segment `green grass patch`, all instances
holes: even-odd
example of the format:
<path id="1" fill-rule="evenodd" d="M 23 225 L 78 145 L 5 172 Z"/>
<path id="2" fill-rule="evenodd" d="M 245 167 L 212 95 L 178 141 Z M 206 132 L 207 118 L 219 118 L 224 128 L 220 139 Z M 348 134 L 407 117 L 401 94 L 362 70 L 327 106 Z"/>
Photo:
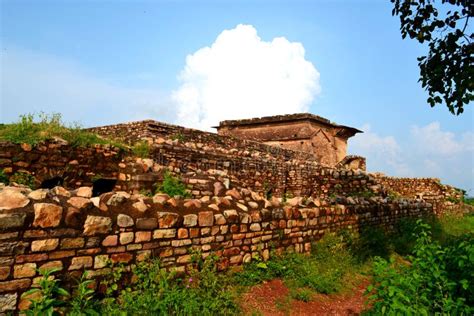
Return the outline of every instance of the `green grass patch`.
<path id="1" fill-rule="evenodd" d="M 157 192 L 163 193 L 167 194 L 172 197 L 176 196 L 180 196 L 186 198 L 192 197 L 191 196 L 191 195 L 187 189 L 185 184 L 183 183 L 181 179 L 174 176 L 168 171 L 165 171 L 162 183 L 157 186 Z"/>
<path id="2" fill-rule="evenodd" d="M 149 143 L 146 141 L 143 141 L 136 143 L 132 148 L 133 153 L 137 156 L 142 158 L 146 158 L 149 157 L 151 148 L 150 147 Z"/>
<path id="3" fill-rule="evenodd" d="M 103 138 L 93 133 L 84 130 L 77 124 L 66 126 L 62 121 L 61 115 L 57 113 L 49 114 L 41 113 L 37 115 L 31 114 L 21 115 L 17 123 L 5 124 L 0 128 L 0 140 L 8 141 L 19 144 L 24 143 L 35 145 L 43 141 L 59 138 L 66 140 L 71 146 L 88 146 L 97 144 L 110 145 L 118 147 L 122 149 L 126 147 L 121 143 L 116 141 Z"/>

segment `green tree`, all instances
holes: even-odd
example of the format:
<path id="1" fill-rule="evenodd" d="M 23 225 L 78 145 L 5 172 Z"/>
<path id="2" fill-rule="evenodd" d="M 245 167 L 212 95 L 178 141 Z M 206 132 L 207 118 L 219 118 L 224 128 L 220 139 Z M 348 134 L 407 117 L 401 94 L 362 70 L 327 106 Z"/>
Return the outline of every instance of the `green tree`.
<path id="1" fill-rule="evenodd" d="M 403 39 L 407 36 L 421 43 L 428 42 L 429 50 L 427 56 L 418 57 L 418 64 L 420 68 L 420 77 L 419 81 L 428 92 L 429 96 L 427 100 L 431 107 L 444 102 L 451 113 L 458 115 L 463 113 L 465 105 L 474 100 L 473 90 L 474 86 L 474 46 L 472 42 L 474 38 L 474 34 L 468 24 L 474 13 L 474 6 L 472 0 L 440 0 L 436 4 L 436 0 L 389 0 L 395 5 L 391 15 L 399 16 L 401 25 L 400 29 Z"/>

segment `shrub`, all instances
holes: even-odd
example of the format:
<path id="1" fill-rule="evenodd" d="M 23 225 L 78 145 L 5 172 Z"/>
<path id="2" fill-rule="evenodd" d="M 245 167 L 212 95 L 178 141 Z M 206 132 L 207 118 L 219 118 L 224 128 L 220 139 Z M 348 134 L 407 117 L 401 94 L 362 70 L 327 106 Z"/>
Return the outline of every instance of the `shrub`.
<path id="1" fill-rule="evenodd" d="M 168 194 L 168 195 L 173 197 L 175 196 L 190 197 L 191 195 L 187 190 L 185 185 L 182 181 L 182 180 L 178 178 L 171 175 L 169 171 L 165 171 L 163 181 L 161 185 L 159 185 L 157 191 L 163 193 Z"/>
<path id="2" fill-rule="evenodd" d="M 57 137 L 64 139 L 72 146 L 87 146 L 97 144 L 109 144 L 122 149 L 126 147 L 121 143 L 105 139 L 93 133 L 84 130 L 77 124 L 69 126 L 64 125 L 61 118 L 61 114 L 57 113 L 49 114 L 41 113 L 37 115 L 33 114 L 21 115 L 16 123 L 6 124 L 0 129 L 0 139 L 16 143 L 25 143 L 33 145 L 43 141 L 53 139 Z"/>
<path id="3" fill-rule="evenodd" d="M 3 183 L 7 185 L 9 184 L 9 179 L 7 175 L 6 174 L 3 169 L 1 170 L 0 171 L 0 183 Z"/>
<path id="4" fill-rule="evenodd" d="M 373 257 L 378 256 L 384 258 L 388 258 L 390 254 L 390 248 L 389 239 L 382 227 L 373 226 L 369 226 L 361 228 L 359 234 L 359 238 L 355 240 L 352 246 L 352 250 L 357 259 L 361 262 L 364 262 Z"/>
<path id="5" fill-rule="evenodd" d="M 11 176 L 9 180 L 11 182 L 17 183 L 18 184 L 27 186 L 34 190 L 35 186 L 35 180 L 34 176 L 29 173 L 25 172 L 18 171 Z"/>
<path id="6" fill-rule="evenodd" d="M 472 235 L 467 235 L 452 241 L 450 245 L 442 246 L 432 239 L 429 225 L 424 223 L 420 220 L 417 224 L 416 242 L 413 255 L 408 257 L 410 264 L 395 264 L 394 260 L 388 261 L 378 257 L 374 264 L 374 272 L 373 283 L 368 289 L 369 298 L 373 306 L 369 313 L 376 315 L 383 314 L 438 314 L 471 315 L 474 311 L 474 239 Z"/>
<path id="7" fill-rule="evenodd" d="M 61 270 L 59 269 L 52 269 L 50 270 L 41 270 L 40 273 L 42 276 L 38 283 L 38 287 L 26 291 L 22 296 L 35 296 L 35 298 L 30 299 L 31 304 L 26 312 L 26 315 L 36 316 L 39 315 L 60 315 L 58 309 L 65 306 L 65 302 L 64 298 L 69 296 L 69 293 L 64 289 L 59 286 L 59 282 L 52 274 Z M 35 294 L 39 294 L 37 298 Z"/>

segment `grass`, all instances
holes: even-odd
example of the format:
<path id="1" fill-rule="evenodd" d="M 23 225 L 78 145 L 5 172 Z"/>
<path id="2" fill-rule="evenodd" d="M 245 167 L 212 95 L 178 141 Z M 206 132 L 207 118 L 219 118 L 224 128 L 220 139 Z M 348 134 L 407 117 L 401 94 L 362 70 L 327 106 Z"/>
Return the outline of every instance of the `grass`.
<path id="1" fill-rule="evenodd" d="M 121 143 L 116 141 L 103 138 L 93 133 L 83 130 L 80 126 L 76 124 L 69 126 L 64 125 L 60 114 L 56 113 L 50 114 L 41 113 L 37 115 L 31 114 L 21 115 L 19 119 L 16 123 L 7 124 L 3 124 L 0 130 L 0 140 L 9 141 L 17 144 L 26 143 L 31 145 L 35 145 L 41 142 L 58 138 L 64 139 L 72 146 L 88 146 L 98 144 L 111 145 L 122 149 L 126 147 Z"/>

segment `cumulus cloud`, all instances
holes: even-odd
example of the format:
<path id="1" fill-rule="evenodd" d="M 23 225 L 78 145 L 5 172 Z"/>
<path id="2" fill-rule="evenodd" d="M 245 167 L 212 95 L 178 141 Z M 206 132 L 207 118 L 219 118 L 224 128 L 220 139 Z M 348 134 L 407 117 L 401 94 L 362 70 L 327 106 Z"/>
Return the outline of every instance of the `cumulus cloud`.
<path id="1" fill-rule="evenodd" d="M 319 78 L 319 73 L 311 63 L 305 59 L 305 50 L 301 43 L 291 42 L 284 37 L 274 38 L 271 42 L 264 41 L 257 35 L 257 31 L 252 25 L 239 25 L 233 29 L 223 31 L 211 46 L 202 48 L 187 57 L 185 67 L 179 75 L 181 85 L 172 95 L 173 100 L 177 103 L 177 124 L 208 130 L 223 120 L 255 117 L 308 111 L 309 105 L 320 91 Z"/>
<path id="2" fill-rule="evenodd" d="M 412 174 L 412 172 L 405 162 L 403 162 L 402 153 L 400 146 L 394 136 L 381 136 L 371 130 L 371 126 L 368 124 L 361 126 L 364 133 L 359 134 L 349 141 L 349 148 L 352 153 L 367 157 L 367 166 L 370 171 L 380 171 L 380 172 L 389 170 L 395 172 L 399 175 L 408 176 Z M 388 166 L 391 169 L 387 169 Z"/>
<path id="3" fill-rule="evenodd" d="M 414 177 L 434 177 L 442 179 L 444 183 L 453 185 L 467 190 L 470 195 L 474 194 L 474 133 L 470 131 L 458 134 L 444 130 L 439 122 L 433 122 L 423 126 L 414 126 L 407 130 L 406 135 L 401 134 L 398 139 L 393 136 L 383 136 L 371 130 L 370 125 L 366 124 L 361 128 L 366 133 L 357 135 L 349 141 L 349 148 L 351 153 L 366 156 L 368 170 L 372 172 L 379 171 L 391 176 Z"/>
<path id="4" fill-rule="evenodd" d="M 4 122 L 16 120 L 20 114 L 43 111 L 62 113 L 65 120 L 70 122 L 79 121 L 87 125 L 95 125 L 121 122 L 125 120 L 135 120 L 153 117 L 164 121 L 174 119 L 170 97 L 157 89 L 138 89 L 121 86 L 110 82 L 95 75 L 74 62 L 51 56 L 18 49 L 10 49 L 1 53 L 0 90 L 0 120 Z"/>

